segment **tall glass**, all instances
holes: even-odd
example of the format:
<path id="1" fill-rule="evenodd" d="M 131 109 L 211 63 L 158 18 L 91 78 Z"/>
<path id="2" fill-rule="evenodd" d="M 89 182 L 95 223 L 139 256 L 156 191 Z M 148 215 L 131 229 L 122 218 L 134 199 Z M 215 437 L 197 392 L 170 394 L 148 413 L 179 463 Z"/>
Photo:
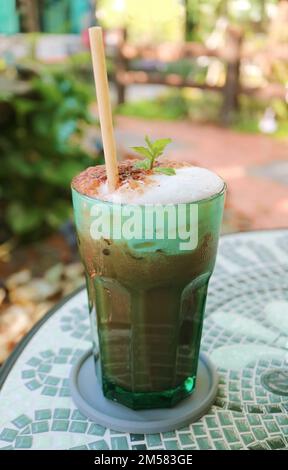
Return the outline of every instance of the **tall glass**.
<path id="1" fill-rule="evenodd" d="M 208 283 L 214 267 L 224 204 L 225 190 L 224 184 L 221 192 L 207 199 L 185 204 L 167 206 L 160 218 L 166 229 L 159 232 L 159 221 L 155 223 L 155 213 L 162 210 L 159 205 L 142 206 L 114 204 L 83 195 L 72 188 L 74 212 L 80 253 L 85 267 L 95 361 L 100 360 L 103 392 L 106 397 L 134 409 L 142 409 L 170 407 L 193 392 L 195 387 L 199 352 Z M 187 243 L 182 243 L 186 233 L 192 233 Z"/>

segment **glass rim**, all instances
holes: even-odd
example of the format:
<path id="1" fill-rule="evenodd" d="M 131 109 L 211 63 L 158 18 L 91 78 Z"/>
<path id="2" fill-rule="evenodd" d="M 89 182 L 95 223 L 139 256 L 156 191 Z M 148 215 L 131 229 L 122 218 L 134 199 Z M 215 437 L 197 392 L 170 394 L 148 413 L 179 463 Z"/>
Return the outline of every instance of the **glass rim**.
<path id="1" fill-rule="evenodd" d="M 206 203 L 214 200 L 225 194 L 227 189 L 227 185 L 225 181 L 223 181 L 223 185 L 220 191 L 206 198 L 188 202 L 190 201 L 180 203 L 180 202 L 175 203 L 171 202 L 163 204 L 159 203 L 148 203 L 144 204 L 130 203 L 115 203 L 111 201 L 106 201 L 95 197 L 87 195 L 79 191 L 71 185 L 72 194 L 74 192 L 84 199 L 108 206 L 114 206 L 118 207 L 123 206 L 129 206 L 133 207 L 137 206 L 141 208 L 146 208 L 150 207 L 152 208 L 160 205 L 164 206 L 171 205 L 175 206 L 181 204 L 189 205 L 193 204 L 197 204 L 197 205 Z"/>

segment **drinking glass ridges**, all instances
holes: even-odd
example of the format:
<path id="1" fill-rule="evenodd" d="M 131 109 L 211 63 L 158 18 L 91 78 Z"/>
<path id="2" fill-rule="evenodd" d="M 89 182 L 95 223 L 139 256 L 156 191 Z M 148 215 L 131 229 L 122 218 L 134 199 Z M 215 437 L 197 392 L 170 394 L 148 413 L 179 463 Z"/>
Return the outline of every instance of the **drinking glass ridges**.
<path id="1" fill-rule="evenodd" d="M 153 169 L 138 167 L 132 159 L 119 163 L 119 184 L 113 192 L 109 190 L 104 166 L 90 167 L 74 178 L 72 184 L 74 210 L 80 253 L 85 267 L 89 300 L 95 359 L 100 355 L 103 392 L 106 397 L 135 409 L 170 407 L 193 392 L 196 383 L 197 367 L 208 283 L 214 267 L 224 204 L 225 184 L 221 178 L 209 170 L 182 163 L 165 161 L 165 171 L 157 171 L 161 164 L 156 162 Z"/>

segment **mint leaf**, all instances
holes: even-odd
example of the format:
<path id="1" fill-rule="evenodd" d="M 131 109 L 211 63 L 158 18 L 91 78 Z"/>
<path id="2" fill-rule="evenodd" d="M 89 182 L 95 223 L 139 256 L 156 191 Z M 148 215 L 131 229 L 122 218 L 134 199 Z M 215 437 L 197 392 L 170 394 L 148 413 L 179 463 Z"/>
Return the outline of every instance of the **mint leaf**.
<path id="1" fill-rule="evenodd" d="M 171 176 L 176 174 L 175 169 L 170 167 L 157 167 L 153 169 L 153 172 L 158 173 L 159 173 Z"/>
<path id="2" fill-rule="evenodd" d="M 153 166 L 157 158 L 162 155 L 164 151 L 166 146 L 171 142 L 171 138 L 158 139 L 152 142 L 146 134 L 145 140 L 147 147 L 140 146 L 132 147 L 132 149 L 140 155 L 145 157 L 145 162 L 139 162 L 135 163 L 135 167 L 138 168 L 149 169 L 153 169 Z M 163 167 L 161 173 L 167 172 L 165 173 L 170 175 L 175 174 L 174 170 L 170 168 L 165 168 L 163 172 Z M 155 170 L 158 171 L 160 170 Z"/>
<path id="3" fill-rule="evenodd" d="M 145 141 L 151 153 L 153 153 L 153 144 L 147 135 L 145 137 Z"/>
<path id="4" fill-rule="evenodd" d="M 170 143 L 171 143 L 171 139 L 169 138 L 165 138 L 163 139 L 159 139 L 153 142 L 153 147 L 154 151 L 155 151 L 160 155 L 162 154 L 166 146 Z"/>
<path id="5" fill-rule="evenodd" d="M 132 147 L 132 149 L 137 153 L 143 156 L 144 156 L 150 160 L 152 160 L 153 156 L 150 151 L 146 148 L 141 146 Z"/>
<path id="6" fill-rule="evenodd" d="M 134 167 L 139 169 L 143 169 L 147 170 L 150 169 L 150 161 L 146 159 L 142 160 L 139 160 L 134 163 Z"/>

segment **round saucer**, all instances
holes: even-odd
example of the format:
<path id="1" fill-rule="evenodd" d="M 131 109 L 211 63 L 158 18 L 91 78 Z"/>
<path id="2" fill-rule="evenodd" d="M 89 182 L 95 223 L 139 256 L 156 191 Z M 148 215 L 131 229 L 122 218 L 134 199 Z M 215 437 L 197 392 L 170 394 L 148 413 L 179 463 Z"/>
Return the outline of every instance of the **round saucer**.
<path id="1" fill-rule="evenodd" d="M 197 421 L 200 417 L 206 413 L 213 403 L 216 397 L 218 382 L 218 376 L 214 366 L 206 355 L 200 353 L 198 368 L 196 386 L 193 394 L 181 401 L 172 408 L 144 410 L 134 410 L 105 398 L 102 391 L 101 382 L 100 365 L 98 359 L 95 371 L 95 364 L 91 349 L 79 358 L 77 362 L 73 367 L 70 376 L 70 388 L 73 401 L 80 411 L 91 420 L 98 424 L 111 429 L 122 432 L 139 433 L 148 433 L 165 432 L 180 428 L 192 422 Z"/>

